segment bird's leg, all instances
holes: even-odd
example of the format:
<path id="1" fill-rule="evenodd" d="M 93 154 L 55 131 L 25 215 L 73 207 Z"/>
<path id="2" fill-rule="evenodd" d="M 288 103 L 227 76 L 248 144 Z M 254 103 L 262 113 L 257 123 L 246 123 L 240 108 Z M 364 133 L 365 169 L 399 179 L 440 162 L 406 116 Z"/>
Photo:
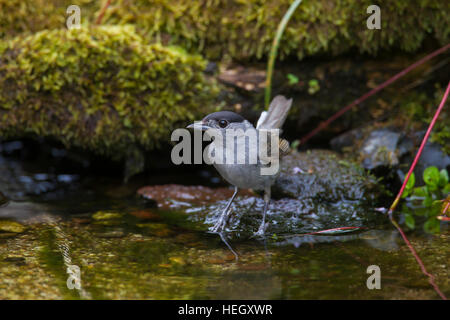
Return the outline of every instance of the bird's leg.
<path id="1" fill-rule="evenodd" d="M 264 198 L 265 203 L 264 208 L 262 220 L 262 222 L 258 230 L 255 234 L 256 235 L 260 236 L 264 235 L 265 230 L 266 228 L 265 219 L 266 215 L 269 205 L 271 197 L 271 188 L 269 187 L 265 189 Z"/>
<path id="2" fill-rule="evenodd" d="M 232 203 L 238 192 L 238 187 L 235 187 L 234 193 L 226 206 L 223 211 L 218 221 L 211 230 L 213 232 L 221 232 L 225 228 L 229 213 L 231 211 L 230 208 Z"/>

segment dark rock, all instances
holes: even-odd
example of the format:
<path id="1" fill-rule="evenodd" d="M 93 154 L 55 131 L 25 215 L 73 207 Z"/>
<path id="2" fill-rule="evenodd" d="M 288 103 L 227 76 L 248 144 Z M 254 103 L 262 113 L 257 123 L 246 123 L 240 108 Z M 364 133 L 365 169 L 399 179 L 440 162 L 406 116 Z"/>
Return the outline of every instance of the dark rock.
<path id="1" fill-rule="evenodd" d="M 0 207 L 4 206 L 5 205 L 9 202 L 8 198 L 5 196 L 0 192 Z"/>
<path id="2" fill-rule="evenodd" d="M 395 168 L 401 163 L 400 159 L 409 153 L 414 149 L 414 141 L 397 130 L 388 127 L 384 128 L 379 128 L 365 127 L 352 130 L 338 136 L 330 141 L 331 148 L 336 151 L 352 153 L 365 169 L 376 170 L 381 168 L 388 169 Z"/>
<path id="3" fill-rule="evenodd" d="M 360 155 L 362 158 L 362 164 L 365 169 L 374 169 L 380 166 L 384 166 L 391 167 L 399 164 L 399 160 L 397 154 L 397 146 L 401 136 L 401 134 L 388 129 L 379 129 L 371 132 L 368 137 L 363 143 L 360 149 Z"/>
<path id="4" fill-rule="evenodd" d="M 208 62 L 208 63 L 204 71 L 205 74 L 209 75 L 213 75 L 219 70 L 218 67 L 217 63 L 213 62 Z"/>
<path id="5" fill-rule="evenodd" d="M 356 143 L 358 141 L 363 138 L 363 130 L 359 128 L 357 128 L 344 133 L 330 140 L 330 145 L 333 150 L 336 151 L 342 152 L 345 148 L 349 148 L 353 147 Z"/>
<path id="6" fill-rule="evenodd" d="M 434 143 L 427 143 L 424 148 L 422 154 L 414 171 L 416 178 L 416 185 L 424 185 L 423 177 L 423 173 L 426 168 L 432 166 L 436 166 L 439 170 L 444 169 L 450 170 L 450 155 L 446 154 L 442 149 L 441 145 Z M 409 164 L 411 164 L 416 153 L 412 153 L 404 158 L 402 162 Z"/>
<path id="7" fill-rule="evenodd" d="M 158 207 L 164 209 L 184 207 L 189 207 L 193 205 L 200 205 L 213 203 L 219 200 L 227 199 L 231 197 L 233 193 L 233 188 L 210 188 L 202 186 L 187 186 L 172 184 L 165 185 L 147 186 L 141 188 L 137 191 L 138 195 L 145 199 L 146 199 L 158 202 Z M 248 191 L 247 194 L 251 194 Z"/>

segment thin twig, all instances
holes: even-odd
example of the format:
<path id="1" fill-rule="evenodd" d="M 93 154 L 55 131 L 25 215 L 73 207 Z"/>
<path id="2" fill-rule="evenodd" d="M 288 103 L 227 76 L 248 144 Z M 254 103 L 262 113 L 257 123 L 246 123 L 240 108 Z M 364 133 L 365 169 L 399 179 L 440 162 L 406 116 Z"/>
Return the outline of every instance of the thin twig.
<path id="1" fill-rule="evenodd" d="M 111 3 L 111 0 L 107 0 L 105 4 L 102 8 L 100 12 L 98 17 L 97 18 L 96 23 L 97 25 L 101 24 L 103 18 L 107 9 Z"/>
<path id="2" fill-rule="evenodd" d="M 371 96 L 380 91 L 389 85 L 405 75 L 417 67 L 438 55 L 444 52 L 450 48 L 450 44 L 447 45 L 433 52 L 406 68 L 378 86 L 354 101 L 342 109 L 335 113 L 335 114 L 325 121 L 320 123 L 314 130 L 301 139 L 301 143 L 303 144 L 310 139 L 319 132 L 325 128 L 331 123 L 353 107 L 361 103 Z"/>

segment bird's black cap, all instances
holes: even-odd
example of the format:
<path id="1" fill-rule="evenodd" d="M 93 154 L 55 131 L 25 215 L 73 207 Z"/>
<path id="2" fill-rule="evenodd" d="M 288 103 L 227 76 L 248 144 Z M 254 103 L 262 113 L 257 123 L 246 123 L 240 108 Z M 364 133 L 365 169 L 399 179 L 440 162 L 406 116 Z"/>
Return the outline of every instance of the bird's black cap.
<path id="1" fill-rule="evenodd" d="M 230 111 L 218 111 L 220 112 L 215 112 L 208 115 L 204 118 L 203 118 L 202 122 L 206 123 L 210 120 L 215 120 L 217 121 L 222 120 L 226 120 L 231 123 L 236 122 L 242 122 L 246 119 L 240 115 L 234 112 Z"/>

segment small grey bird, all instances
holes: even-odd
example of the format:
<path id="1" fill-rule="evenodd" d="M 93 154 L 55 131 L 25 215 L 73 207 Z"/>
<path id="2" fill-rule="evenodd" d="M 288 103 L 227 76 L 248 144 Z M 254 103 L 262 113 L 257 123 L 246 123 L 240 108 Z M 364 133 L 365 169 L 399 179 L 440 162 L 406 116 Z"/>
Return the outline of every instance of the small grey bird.
<path id="1" fill-rule="evenodd" d="M 256 128 L 248 121 L 240 115 L 230 111 L 220 111 L 208 115 L 199 123 L 192 124 L 187 127 L 208 132 L 211 129 L 217 130 L 226 136 L 225 132 L 229 129 L 233 130 L 241 129 L 245 132 L 254 130 L 258 141 L 249 142 L 246 138 L 232 142 L 237 144 L 244 143 L 241 149 L 237 146 L 234 148 L 233 161 L 224 161 L 224 163 L 212 163 L 224 179 L 235 187 L 234 193 L 224 209 L 219 219 L 211 231 L 220 233 L 225 229 L 230 211 L 230 207 L 240 188 L 246 189 L 263 190 L 265 203 L 261 225 L 255 235 L 263 235 L 266 228 L 265 218 L 268 208 L 271 196 L 271 187 L 278 175 L 279 169 L 275 174 L 263 175 L 261 169 L 268 166 L 267 162 L 262 161 L 259 151 L 264 146 L 264 142 L 260 143 L 260 135 L 257 134 L 264 132 L 260 130 L 280 129 L 284 123 L 288 113 L 292 104 L 292 99 L 287 100 L 284 96 L 276 96 L 271 103 L 268 111 L 263 111 L 257 123 Z M 215 150 L 228 147 L 225 140 L 214 139 L 207 148 L 212 148 Z M 289 150 L 289 145 L 286 140 L 278 139 L 279 154 L 286 154 Z M 256 163 L 252 164 L 249 160 L 251 152 L 255 152 L 258 156 Z M 267 141 L 266 148 L 268 145 L 270 151 L 271 137 L 262 140 Z M 235 160 L 239 156 L 243 157 L 246 161 L 242 163 Z M 238 154 L 238 150 L 245 150 L 245 154 Z M 226 156 L 226 150 L 222 153 Z"/>

